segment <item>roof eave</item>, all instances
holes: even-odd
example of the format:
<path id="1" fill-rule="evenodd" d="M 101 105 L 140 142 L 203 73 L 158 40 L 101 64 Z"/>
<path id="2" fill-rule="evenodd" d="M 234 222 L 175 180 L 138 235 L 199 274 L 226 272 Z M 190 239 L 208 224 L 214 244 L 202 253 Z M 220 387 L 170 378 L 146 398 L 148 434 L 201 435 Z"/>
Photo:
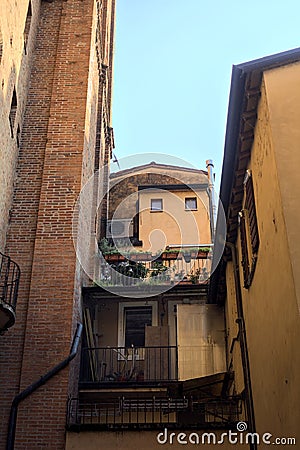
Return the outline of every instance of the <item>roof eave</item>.
<path id="1" fill-rule="evenodd" d="M 245 106 L 247 93 L 251 79 L 255 79 L 256 83 L 261 80 L 264 71 L 295 63 L 300 62 L 300 47 L 295 49 L 233 66 L 231 82 L 227 120 L 222 171 L 220 191 L 220 197 L 228 225 L 229 217 L 231 212 L 233 191 L 237 169 L 240 158 L 240 139 L 242 135 L 242 129 L 243 123 L 242 118 Z M 212 276 L 210 286 L 210 302 L 214 302 L 218 296 L 217 289 L 220 277 L 224 279 L 224 274 L 225 266 L 221 258 L 219 266 Z M 222 237 L 219 230 L 222 223 L 220 208 L 219 209 L 216 227 L 216 237 L 215 241 L 218 241 L 218 236 Z M 225 239 L 231 241 L 235 241 L 236 233 L 227 233 Z"/>

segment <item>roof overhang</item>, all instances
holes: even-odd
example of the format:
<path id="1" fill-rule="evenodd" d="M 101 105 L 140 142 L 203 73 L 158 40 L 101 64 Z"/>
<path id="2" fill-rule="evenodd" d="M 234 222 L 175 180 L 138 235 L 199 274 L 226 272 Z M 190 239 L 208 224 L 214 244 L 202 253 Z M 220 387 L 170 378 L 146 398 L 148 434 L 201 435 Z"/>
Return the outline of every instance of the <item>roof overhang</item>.
<path id="1" fill-rule="evenodd" d="M 273 69 L 300 61 L 300 47 L 292 50 L 233 66 L 228 111 L 220 192 L 220 199 L 226 216 L 227 228 L 226 241 L 234 243 L 237 237 L 238 223 L 238 213 L 242 207 L 243 193 L 243 182 L 248 164 L 250 159 L 257 117 L 257 112 L 260 96 L 263 73 L 268 70 Z M 224 291 L 224 273 L 226 264 L 223 257 L 218 268 L 214 273 L 211 280 L 210 295 L 210 302 L 215 302 L 217 297 L 223 297 Z M 216 243 L 221 237 L 220 229 L 222 220 L 219 208 L 216 229 Z M 225 252 L 225 259 L 229 255 Z"/>
<path id="2" fill-rule="evenodd" d="M 186 191 L 193 191 L 191 192 L 205 190 L 208 188 L 208 183 L 203 183 L 201 184 L 170 184 L 148 185 L 142 185 L 138 186 L 138 190 L 140 191 L 147 190 L 151 189 L 151 191 L 156 190 L 166 190 L 170 192 L 173 191 L 185 192 Z"/>

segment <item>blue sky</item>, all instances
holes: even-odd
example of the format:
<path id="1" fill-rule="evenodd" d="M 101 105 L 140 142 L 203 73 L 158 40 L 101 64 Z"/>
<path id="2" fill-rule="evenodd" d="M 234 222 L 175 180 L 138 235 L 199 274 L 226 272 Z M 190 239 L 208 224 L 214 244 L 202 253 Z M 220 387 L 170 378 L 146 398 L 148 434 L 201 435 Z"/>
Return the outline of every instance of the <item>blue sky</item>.
<path id="1" fill-rule="evenodd" d="M 113 123 L 116 147 L 115 152 L 122 169 L 128 165 L 127 156 L 148 153 L 168 154 L 185 160 L 200 169 L 205 169 L 205 159 L 214 159 L 217 186 L 220 182 L 232 65 L 294 48 L 300 45 L 299 19 L 300 11 L 300 2 L 295 0 L 277 1 L 271 0 L 244 2 L 239 1 L 167 0 L 117 0 L 114 74 Z M 134 158 L 134 164 L 145 162 L 145 158 Z M 149 160 L 162 158 L 149 156 Z"/>

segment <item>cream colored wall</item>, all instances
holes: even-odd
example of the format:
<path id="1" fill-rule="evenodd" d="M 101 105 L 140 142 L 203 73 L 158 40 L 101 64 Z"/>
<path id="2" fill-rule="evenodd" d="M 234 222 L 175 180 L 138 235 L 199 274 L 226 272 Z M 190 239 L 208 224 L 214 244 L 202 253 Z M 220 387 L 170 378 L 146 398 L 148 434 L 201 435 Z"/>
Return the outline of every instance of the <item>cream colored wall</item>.
<path id="1" fill-rule="evenodd" d="M 110 196 L 110 207 L 109 218 L 113 217 L 116 219 L 133 218 L 137 212 L 138 191 L 137 189 L 138 185 L 150 185 L 154 187 L 158 184 L 187 184 L 185 185 L 202 184 L 208 187 L 208 180 L 207 175 L 200 170 L 193 170 L 185 168 L 178 169 L 165 165 L 153 164 L 146 167 L 138 169 L 134 167 L 131 170 L 118 172 L 111 175 L 110 184 L 111 191 Z"/>
<path id="2" fill-rule="evenodd" d="M 233 272 L 233 263 L 228 261 L 226 270 L 227 290 L 227 298 L 225 306 L 225 313 L 226 321 L 225 319 L 227 340 L 227 365 L 229 370 L 234 370 L 234 383 L 229 394 L 238 395 L 242 393 L 244 389 L 244 382 L 240 343 L 237 339 L 239 329 L 236 320 L 238 316 L 236 302 L 236 295 Z"/>
<path id="3" fill-rule="evenodd" d="M 200 447 L 204 450 L 208 450 L 215 446 L 220 446 L 223 450 L 242 449 L 250 448 L 247 444 L 229 444 L 225 437 L 223 437 L 224 443 L 216 444 L 201 444 L 202 434 L 215 432 L 217 441 L 221 439 L 221 434 L 226 432 L 226 430 L 190 430 L 186 431 L 180 430 L 168 430 L 167 435 L 163 434 L 160 438 L 163 443 L 166 436 L 168 441 L 164 444 L 159 444 L 157 440 L 157 434 L 164 432 L 163 428 L 156 431 L 120 431 L 116 432 L 112 431 L 104 432 L 91 431 L 78 433 L 67 432 L 66 439 L 66 450 L 100 450 L 98 448 L 110 450 L 150 450 L 162 448 L 169 450 L 178 450 L 184 448 L 195 448 Z M 200 444 L 193 444 L 189 442 L 189 438 L 195 443 L 195 436 L 190 436 L 193 432 L 200 436 Z M 178 443 L 177 437 L 182 440 L 187 440 L 187 444 Z M 187 436 L 179 436 L 179 433 L 185 433 Z M 172 432 L 177 434 L 174 436 L 170 436 Z M 207 443 L 207 436 L 204 438 Z"/>
<path id="4" fill-rule="evenodd" d="M 155 189 L 151 190 L 147 189 L 146 191 L 140 191 L 139 196 L 139 236 L 143 243 L 142 249 L 154 252 L 164 249 L 167 245 L 174 244 L 178 245 L 185 244 L 195 245 L 200 244 L 207 244 L 211 243 L 210 232 L 208 202 L 208 197 L 205 191 L 197 191 L 193 192 L 185 191 L 176 191 L 172 192 L 164 190 Z M 184 201 L 186 197 L 197 197 L 197 211 L 186 211 Z M 160 197 L 163 201 L 163 212 L 152 212 L 150 208 L 151 206 L 151 199 L 156 199 Z"/>
<path id="5" fill-rule="evenodd" d="M 296 177 L 298 156 L 293 157 L 297 152 L 297 133 L 294 128 L 299 124 L 300 116 L 299 89 L 300 65 L 295 65 L 286 70 L 278 69 L 264 74 L 261 99 L 258 110 L 258 117 L 249 168 L 252 172 L 260 241 L 256 270 L 249 290 L 242 288 L 243 305 L 248 345 L 256 425 L 258 433 L 269 432 L 276 436 L 296 437 L 299 432 L 300 414 L 299 408 L 300 390 L 299 380 L 300 376 L 299 342 L 300 338 L 299 316 L 293 272 L 293 266 L 297 259 L 300 242 L 296 237 L 298 210 L 295 201 L 296 193 L 299 189 L 299 181 Z M 286 172 L 277 165 L 284 153 L 291 155 L 290 162 L 285 164 Z M 227 287 L 230 300 L 233 281 L 233 277 L 227 276 Z M 282 133 L 287 137 L 291 131 L 291 139 L 286 139 L 286 146 L 282 150 L 284 140 Z M 226 313 L 230 316 L 233 312 L 228 304 Z M 240 264 L 241 284 L 243 286 L 242 268 Z M 240 361 L 236 361 L 234 367 L 240 365 Z M 282 124 L 279 124 L 279 110 Z M 232 319 L 227 319 L 227 323 L 232 323 Z M 279 94 L 281 87 L 284 93 Z M 288 98 L 283 101 L 284 94 Z M 289 243 L 293 235 L 294 241 Z M 293 112 L 297 117 L 292 118 Z M 289 183 L 290 190 L 286 189 Z M 238 251 L 241 256 L 239 244 Z"/>
<path id="6" fill-rule="evenodd" d="M 299 173 L 300 163 L 300 152 L 299 148 L 300 136 L 300 63 L 297 63 L 266 72 L 264 76 L 265 80 L 270 116 L 270 123 L 273 138 L 275 159 L 278 172 L 279 187 L 281 195 L 285 223 L 287 236 L 287 244 L 289 249 L 299 313 L 300 313 L 300 250 L 299 227 L 300 216 L 299 205 L 300 181 Z"/>
<path id="7" fill-rule="evenodd" d="M 12 194 L 16 162 L 18 154 L 18 150 L 15 136 L 18 124 L 22 127 L 23 116 L 27 94 L 34 38 L 38 24 L 39 10 L 40 4 L 39 0 L 32 0 L 32 15 L 30 31 L 26 54 L 24 51 L 24 30 L 29 0 L 20 0 L 16 3 L 11 0 L 1 0 L 0 9 L 0 28 L 3 41 L 3 49 L 0 67 L 0 184 L 0 251 L 4 249 L 5 243 L 5 238 L 9 217 L 9 212 L 11 205 Z M 14 137 L 11 136 L 9 117 L 11 102 L 15 86 L 17 96 L 18 106 L 15 120 Z"/>
<path id="8" fill-rule="evenodd" d="M 177 304 L 177 332 L 178 354 L 178 378 L 181 380 L 202 377 L 226 371 L 225 340 L 224 313 L 223 309 L 215 305 L 183 304 Z"/>

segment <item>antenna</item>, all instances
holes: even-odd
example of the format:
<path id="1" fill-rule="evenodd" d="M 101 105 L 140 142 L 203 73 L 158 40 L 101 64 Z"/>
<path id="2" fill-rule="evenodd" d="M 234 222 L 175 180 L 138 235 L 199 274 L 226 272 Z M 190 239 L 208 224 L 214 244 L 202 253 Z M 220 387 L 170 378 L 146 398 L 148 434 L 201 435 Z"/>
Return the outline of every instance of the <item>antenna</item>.
<path id="1" fill-rule="evenodd" d="M 113 158 L 114 158 L 112 162 L 115 163 L 117 163 L 117 165 L 120 171 L 121 169 L 121 168 L 117 157 L 115 153 L 113 153 Z"/>

